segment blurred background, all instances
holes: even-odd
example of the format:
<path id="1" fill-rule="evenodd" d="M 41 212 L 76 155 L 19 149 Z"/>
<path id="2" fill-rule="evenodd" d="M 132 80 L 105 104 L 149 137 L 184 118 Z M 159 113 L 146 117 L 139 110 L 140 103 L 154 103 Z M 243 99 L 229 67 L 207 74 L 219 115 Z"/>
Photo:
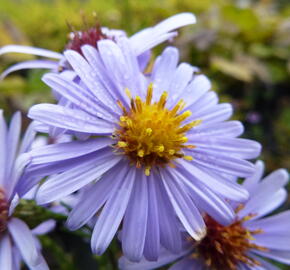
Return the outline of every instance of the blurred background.
<path id="1" fill-rule="evenodd" d="M 60 52 L 63 51 L 68 41 L 69 23 L 77 30 L 84 29 L 84 17 L 89 25 L 93 26 L 97 23 L 110 28 L 123 29 L 130 35 L 146 27 L 151 26 L 173 14 L 186 11 L 194 13 L 197 17 L 197 25 L 183 28 L 173 44 L 181 50 L 182 60 L 200 68 L 212 81 L 213 88 L 219 95 L 222 101 L 232 103 L 235 109 L 234 119 L 242 121 L 247 129 L 243 137 L 261 141 L 263 148 L 261 159 L 265 161 L 268 172 L 281 167 L 290 168 L 290 0 L 284 0 L 171 0 L 109 0 L 103 1 L 95 0 L 54 0 L 0 0 L 0 46 L 8 44 L 20 44 L 40 47 Z M 116 269 L 116 244 L 101 258 L 91 259 L 89 246 L 79 236 L 66 231 L 60 227 L 62 234 L 53 233 L 50 238 L 44 236 L 42 240 L 53 269 Z M 25 114 L 30 106 L 35 103 L 53 101 L 49 89 L 39 80 L 43 71 L 29 71 L 14 73 L 0 83 L 0 108 L 4 108 L 7 118 L 16 110 L 21 110 Z M 12 64 L 24 60 L 32 59 L 34 57 L 18 54 L 10 54 L 0 57 L 0 72 Z M 158 54 L 166 44 L 156 48 L 153 53 Z"/>

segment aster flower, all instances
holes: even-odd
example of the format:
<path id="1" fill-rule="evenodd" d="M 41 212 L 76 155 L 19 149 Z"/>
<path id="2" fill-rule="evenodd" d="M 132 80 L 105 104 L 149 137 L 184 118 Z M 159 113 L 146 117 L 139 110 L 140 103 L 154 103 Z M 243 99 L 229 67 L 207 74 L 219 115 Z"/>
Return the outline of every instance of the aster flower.
<path id="1" fill-rule="evenodd" d="M 226 200 L 245 201 L 249 192 L 231 180 L 232 176 L 246 177 L 253 173 L 254 165 L 246 160 L 256 157 L 260 151 L 260 145 L 254 141 L 236 138 L 244 131 L 241 123 L 234 121 L 224 122 L 232 115 L 232 107 L 228 104 L 218 104 L 217 95 L 210 90 L 210 84 L 206 76 L 193 74 L 194 68 L 185 62 L 178 65 L 178 50 L 172 47 L 167 48 L 156 61 L 151 74 L 145 75 L 139 71 L 137 59 L 127 38 L 123 37 L 114 42 L 110 40 L 102 40 L 98 42 L 98 50 L 88 45 L 82 47 L 82 55 L 70 49 L 63 54 L 80 79 L 78 84 L 59 74 L 46 74 L 43 78 L 44 82 L 75 105 L 70 108 L 61 105 L 41 104 L 33 106 L 29 112 L 29 117 L 53 128 L 60 128 L 80 140 L 41 147 L 30 152 L 33 158 L 29 171 L 33 175 L 52 175 L 39 189 L 37 200 L 42 204 L 56 200 L 76 191 L 90 183 L 94 183 L 84 194 L 70 214 L 67 224 L 70 229 L 80 228 L 98 212 L 99 215 L 94 228 L 91 242 L 93 251 L 98 254 L 103 254 L 122 222 L 122 248 L 127 257 L 134 261 L 140 260 L 143 253 L 150 260 L 157 260 L 161 243 L 174 253 L 181 250 L 181 242 L 178 219 L 194 239 L 199 240 L 205 235 L 205 225 L 199 210 L 204 210 L 224 225 L 233 221 L 234 212 Z"/>
<path id="2" fill-rule="evenodd" d="M 41 247 L 35 236 L 39 231 L 40 227 L 33 232 L 29 228 L 24 221 L 17 217 L 15 210 L 18 203 L 18 197 L 16 193 L 16 187 L 23 177 L 23 173 L 25 168 L 30 161 L 30 156 L 24 152 L 29 150 L 34 137 L 34 132 L 31 125 L 27 131 L 21 144 L 19 144 L 20 131 L 21 127 L 21 120 L 20 113 L 15 113 L 11 121 L 10 127 L 8 128 L 3 117 L 3 112 L 0 110 L 0 163 L 1 167 L 0 174 L 0 261 L 1 269 L 5 264 L 5 270 L 21 269 L 20 261 L 24 261 L 30 269 L 40 270 L 45 269 L 49 269 L 40 252 Z M 48 224 L 43 224 L 41 227 L 43 231 Z"/>
<path id="3" fill-rule="evenodd" d="M 289 229 L 290 217 L 290 211 L 285 211 L 271 216 L 267 216 L 282 204 L 287 199 L 287 192 L 284 187 L 288 182 L 288 174 L 286 170 L 280 169 L 261 180 L 263 174 L 264 164 L 259 160 L 256 164 L 256 172 L 244 181 L 243 186 L 250 192 L 250 199 L 243 205 L 237 206 L 236 211 L 237 213 L 235 221 L 230 225 L 224 226 L 218 223 L 208 216 L 205 219 L 207 227 L 207 235 L 199 242 L 195 242 L 191 237 L 184 237 L 184 251 L 179 255 L 170 253 L 164 249 L 158 261 L 159 262 L 149 262 L 144 259 L 139 263 L 133 263 L 129 261 L 124 257 L 120 259 L 120 268 L 126 270 L 139 270 L 154 269 L 171 262 L 179 258 L 179 261 L 168 269 L 173 270 L 197 269 L 204 270 L 218 270 L 222 269 L 233 270 L 279 270 L 264 258 L 272 259 L 282 263 L 290 265 L 290 233 Z"/>
<path id="4" fill-rule="evenodd" d="M 142 71 L 146 66 L 150 57 L 150 49 L 167 40 L 174 38 L 178 34 L 174 30 L 187 25 L 193 24 L 197 21 L 195 17 L 192 13 L 180 13 L 169 18 L 157 24 L 156 26 L 144 29 L 130 37 L 130 43 L 135 55 L 138 56 L 138 62 Z M 65 60 L 63 54 L 40 48 L 17 45 L 7 45 L 0 48 L 0 55 L 8 53 L 21 53 L 30 54 L 47 58 L 51 58 L 55 60 L 42 59 L 25 61 L 12 66 L 2 73 L 0 79 L 5 77 L 12 72 L 24 69 L 50 69 L 56 71 L 70 68 Z M 70 40 L 66 47 L 67 49 L 71 49 L 81 53 L 81 46 L 86 45 L 91 45 L 95 47 L 98 41 L 105 39 L 114 40 L 122 36 L 126 36 L 125 32 L 121 30 L 113 30 L 103 27 L 96 26 L 82 31 L 75 31 L 69 34 Z"/>

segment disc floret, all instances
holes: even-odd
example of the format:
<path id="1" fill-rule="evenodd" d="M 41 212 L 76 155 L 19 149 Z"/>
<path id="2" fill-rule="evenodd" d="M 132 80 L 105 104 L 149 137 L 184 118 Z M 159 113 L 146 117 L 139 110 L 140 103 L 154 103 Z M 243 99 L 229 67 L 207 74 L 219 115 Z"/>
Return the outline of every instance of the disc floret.
<path id="1" fill-rule="evenodd" d="M 168 164 L 174 166 L 172 161 L 178 158 L 183 158 L 187 160 L 192 160 L 192 156 L 185 155 L 182 150 L 185 148 L 194 148 L 194 145 L 186 144 L 188 140 L 186 133 L 193 127 L 199 124 L 199 120 L 191 122 L 185 125 L 181 124 L 192 114 L 189 110 L 182 112 L 186 104 L 181 100 L 171 109 L 166 108 L 168 93 L 164 91 L 157 102 L 152 102 L 153 90 L 153 85 L 150 84 L 147 91 L 147 95 L 144 101 L 138 96 L 132 98 L 130 91 L 126 90 L 131 102 L 130 110 L 127 110 L 119 101 L 118 105 L 123 109 L 123 114 L 120 118 L 119 127 L 116 132 L 116 136 L 118 140 L 116 147 L 129 157 L 132 162 L 135 163 L 137 168 L 143 167 L 146 175 L 150 175 L 150 171 L 153 166 L 164 166 Z"/>
<path id="2" fill-rule="evenodd" d="M 9 205 L 6 199 L 4 191 L 0 187 L 0 233 L 1 233 L 6 230 L 7 226 L 8 219 L 8 215 Z"/>
<path id="3" fill-rule="evenodd" d="M 250 241 L 254 239 L 254 235 L 263 233 L 263 230 L 257 230 L 249 231 L 243 226 L 243 222 L 254 217 L 249 215 L 240 220 L 236 221 L 230 225 L 226 226 L 221 225 L 207 215 L 205 219 L 207 227 L 207 235 L 201 242 L 197 244 L 196 251 L 192 256 L 202 258 L 205 264 L 211 269 L 216 270 L 224 269 L 233 270 L 237 270 L 240 263 L 243 263 L 251 267 L 260 265 L 260 262 L 249 256 L 247 251 L 254 249 L 261 251 L 267 251 L 267 249 L 259 246 Z"/>
<path id="4" fill-rule="evenodd" d="M 90 45 L 94 47 L 96 47 L 99 40 L 108 39 L 108 38 L 102 31 L 101 27 L 98 25 L 94 26 L 96 27 L 91 27 L 85 30 L 81 31 L 73 31 L 69 36 L 70 41 L 69 42 L 66 47 L 66 49 L 69 49 L 74 50 L 81 54 L 82 54 L 81 46 L 86 45 Z"/>

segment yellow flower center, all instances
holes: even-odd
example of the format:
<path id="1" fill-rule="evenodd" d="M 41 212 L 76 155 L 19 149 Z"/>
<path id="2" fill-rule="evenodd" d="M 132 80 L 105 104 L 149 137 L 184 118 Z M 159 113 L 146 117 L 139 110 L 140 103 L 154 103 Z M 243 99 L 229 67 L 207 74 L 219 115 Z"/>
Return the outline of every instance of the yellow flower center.
<path id="1" fill-rule="evenodd" d="M 150 171 L 153 166 L 164 166 L 167 164 L 174 166 L 172 161 L 177 158 L 183 158 L 187 160 L 192 160 L 191 156 L 183 155 L 182 148 L 194 148 L 193 145 L 186 144 L 188 140 L 186 133 L 192 128 L 200 123 L 200 120 L 193 121 L 187 124 L 183 125 L 184 120 L 191 116 L 191 112 L 189 110 L 182 112 L 185 103 L 181 100 L 170 110 L 165 107 L 167 101 L 168 93 L 164 91 L 161 95 L 159 101 L 152 103 L 153 85 L 150 84 L 147 91 L 147 96 L 143 102 L 139 96 L 132 98 L 130 91 L 126 88 L 126 92 L 131 101 L 131 107 L 129 111 L 125 108 L 121 102 L 117 102 L 124 112 L 120 118 L 119 127 L 116 131 L 116 135 L 118 140 L 116 147 L 129 157 L 132 162 L 135 163 L 137 168 L 143 167 L 147 176 L 150 174 Z"/>

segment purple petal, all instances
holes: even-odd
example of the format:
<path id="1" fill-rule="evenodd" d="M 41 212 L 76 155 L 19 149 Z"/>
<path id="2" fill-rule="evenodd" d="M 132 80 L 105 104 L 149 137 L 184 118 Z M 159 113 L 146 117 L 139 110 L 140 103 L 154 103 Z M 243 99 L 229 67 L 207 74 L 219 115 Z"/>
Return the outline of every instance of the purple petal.
<path id="1" fill-rule="evenodd" d="M 136 263 L 129 261 L 126 257 L 122 256 L 119 260 L 119 268 L 122 270 L 149 270 L 154 269 L 172 262 L 190 252 L 188 251 L 190 250 L 185 250 L 177 254 L 174 254 L 170 252 L 164 248 L 161 248 L 160 255 L 157 261 L 151 262 L 153 261 L 147 261 L 144 257 L 140 262 Z"/>
<path id="2" fill-rule="evenodd" d="M 123 56 L 126 63 L 126 70 L 123 71 L 124 75 L 123 74 L 125 84 L 127 88 L 134 90 L 135 95 L 143 96 L 142 95 L 147 89 L 147 81 L 143 75 L 143 74 L 139 69 L 138 59 L 135 54 L 134 54 L 128 38 L 124 37 L 122 37 L 117 39 L 117 44 L 121 50 Z M 146 84 L 143 83 L 146 82 Z"/>
<path id="3" fill-rule="evenodd" d="M 182 169 L 179 169 L 180 173 L 185 173 L 185 175 L 191 182 L 196 180 L 201 182 L 207 187 L 216 193 L 219 194 L 225 198 L 235 201 L 244 201 L 248 199 L 249 195 L 247 191 L 243 187 L 238 184 L 228 181 L 217 175 L 212 172 L 207 171 L 207 173 L 197 166 L 189 162 L 185 161 L 180 161 L 179 163 L 182 167 Z"/>
<path id="4" fill-rule="evenodd" d="M 226 103 L 222 103 L 224 104 L 218 104 L 212 108 L 211 109 L 210 111 L 203 113 L 196 118 L 202 120 L 202 123 L 208 124 L 209 123 L 216 123 L 228 120 L 229 117 L 231 117 L 233 110 L 231 105 Z"/>
<path id="5" fill-rule="evenodd" d="M 186 63 L 181 63 L 176 69 L 172 77 L 167 79 L 169 83 L 169 87 L 168 85 L 166 89 L 168 89 L 170 95 L 170 99 L 168 100 L 168 104 L 169 108 L 172 104 L 174 106 L 178 101 L 180 99 L 183 97 L 183 93 L 192 78 L 194 69 L 192 66 Z"/>
<path id="6" fill-rule="evenodd" d="M 222 152 L 215 152 L 215 153 L 197 148 L 189 152 L 193 157 L 192 164 L 200 166 L 218 173 L 224 173 L 230 175 L 241 177 L 245 177 L 250 175 L 254 173 L 254 167 L 252 163 L 243 159 L 228 155 Z"/>
<path id="7" fill-rule="evenodd" d="M 192 13 L 180 13 L 169 18 L 161 22 L 155 26 L 151 28 L 144 29 L 143 31 L 137 33 L 130 38 L 130 43 L 131 43 L 136 55 L 139 55 L 148 50 L 174 36 L 175 34 L 171 32 L 171 31 L 186 25 L 193 24 L 197 21 L 195 17 Z"/>
<path id="8" fill-rule="evenodd" d="M 25 152 L 17 157 L 14 168 L 12 172 L 9 185 L 8 184 L 5 190 L 7 198 L 10 199 L 14 197 L 16 190 L 15 191 L 15 186 L 17 185 L 20 178 L 23 174 L 24 171 L 27 166 L 31 161 L 31 156 Z"/>
<path id="9" fill-rule="evenodd" d="M 243 225 L 247 227 L 247 229 L 252 230 L 262 229 L 263 230 L 263 234 L 269 234 L 267 233 L 276 234 L 285 234 L 290 235 L 290 232 L 288 223 L 290 219 L 290 210 L 288 210 L 281 213 L 268 217 L 256 220 L 248 220 L 250 221 L 244 223 Z"/>
<path id="10" fill-rule="evenodd" d="M 39 204 L 44 204 L 59 199 L 72 193 L 76 191 L 84 186 L 89 183 L 99 178 L 100 176 L 113 167 L 118 163 L 121 157 L 112 155 L 111 153 L 102 156 L 101 154 L 94 158 L 87 162 L 77 166 L 61 174 L 56 175 L 49 178 L 40 186 L 37 196 L 37 200 Z"/>
<path id="11" fill-rule="evenodd" d="M 32 179 L 25 180 L 25 178 L 38 177 L 38 178 L 45 176 L 61 173 L 65 171 L 69 170 L 75 167 L 76 166 L 83 164 L 95 158 L 96 158 L 96 154 L 97 153 L 93 152 L 92 153 L 77 157 L 66 160 L 59 161 L 48 163 L 37 165 L 33 165 L 29 166 L 25 172 L 25 175 L 21 177 L 21 181 L 19 181 L 19 186 L 20 186 L 25 189 L 25 185 L 22 183 L 29 184 L 25 181 L 29 181 Z M 112 154 L 112 148 L 108 146 L 108 147 L 105 148 L 100 150 L 102 155 L 106 153 L 109 154 L 107 155 Z"/>
<path id="12" fill-rule="evenodd" d="M 183 176 L 183 175 L 172 170 L 172 173 L 174 173 L 176 178 L 184 183 L 188 187 L 188 191 L 192 198 L 199 207 L 216 220 L 220 223 L 224 225 L 228 225 L 234 220 L 235 214 L 233 210 L 229 204 L 201 183 L 194 183 L 188 179 Z"/>
<path id="13" fill-rule="evenodd" d="M 39 177 L 32 177 L 24 172 L 19 179 L 16 186 L 15 185 L 14 193 L 16 193 L 21 197 L 22 197 L 34 187 L 41 181 L 41 178 Z"/>
<path id="14" fill-rule="evenodd" d="M 259 184 L 259 188 L 257 189 L 255 193 L 245 205 L 245 207 L 237 214 L 241 217 L 245 216 L 251 213 L 259 214 L 259 208 L 264 206 L 266 200 L 266 203 L 268 199 L 276 192 L 281 188 L 287 184 L 288 180 L 288 175 L 287 171 L 283 169 L 279 169 L 274 172 L 267 177 Z"/>
<path id="15" fill-rule="evenodd" d="M 137 262 L 141 260 L 143 253 L 145 241 L 147 227 L 148 207 L 148 191 L 147 176 L 145 176 L 144 172 L 138 169 L 136 173 L 135 181 L 132 193 L 124 218 L 122 234 L 122 249 L 125 255 L 129 260 Z"/>
<path id="16" fill-rule="evenodd" d="M 24 173 L 21 177 L 18 182 L 17 189 L 17 193 L 21 196 L 25 195 L 28 191 L 42 179 L 42 177 L 56 174 L 65 172 L 70 170 L 76 167 L 91 161 L 91 160 L 96 158 L 96 154 L 103 156 L 112 156 L 112 147 L 107 147 L 103 149 L 98 153 L 94 152 L 85 155 L 69 159 L 37 165 L 29 165 Z"/>
<path id="17" fill-rule="evenodd" d="M 50 69 L 52 70 L 57 69 L 58 65 L 58 62 L 46 60 L 29 60 L 31 61 L 27 61 L 21 62 L 10 67 L 3 72 L 0 76 L 0 81 L 2 80 L 11 73 L 19 70 L 28 69 Z"/>
<path id="18" fill-rule="evenodd" d="M 35 235 L 42 235 L 46 234 L 50 232 L 54 229 L 56 225 L 56 221 L 52 219 L 45 221 L 41 223 L 36 227 L 32 230 L 32 233 Z"/>
<path id="19" fill-rule="evenodd" d="M 251 219 L 253 220 L 254 219 L 255 220 L 266 215 L 270 213 L 279 207 L 287 200 L 288 194 L 286 190 L 282 188 L 276 192 L 274 192 L 271 196 L 266 199 L 265 200 L 263 204 L 260 203 L 257 207 L 255 211 L 255 216 Z"/>
<path id="20" fill-rule="evenodd" d="M 41 254 L 40 256 L 40 262 L 37 266 L 33 266 L 31 267 L 30 265 L 30 269 L 33 270 L 49 270 L 49 268 L 45 260 Z"/>
<path id="21" fill-rule="evenodd" d="M 75 71 L 79 76 L 84 84 L 88 87 L 88 89 L 95 97 L 99 102 L 100 106 L 101 105 L 109 111 L 114 114 L 114 113 L 119 111 L 119 107 L 118 107 L 116 102 L 109 93 L 104 87 L 99 80 L 96 72 L 82 56 L 75 51 L 70 50 L 63 52 L 66 58 Z M 110 70 L 113 71 L 114 69 Z"/>
<path id="22" fill-rule="evenodd" d="M 290 251 L 288 250 L 282 250 L 284 251 L 278 250 L 262 251 L 254 250 L 253 248 L 252 252 L 263 257 L 269 258 L 288 265 L 290 264 Z"/>
<path id="23" fill-rule="evenodd" d="M 105 68 L 104 64 L 98 51 L 93 47 L 88 45 L 84 45 L 83 47 L 82 45 L 82 52 L 83 54 L 86 58 L 92 69 L 93 68 L 94 69 L 96 76 L 101 84 L 102 85 L 103 85 L 107 92 L 108 91 L 109 91 L 114 100 L 120 100 L 125 106 L 125 104 L 129 105 L 128 102 L 128 98 L 126 95 L 125 91 L 120 91 L 118 86 L 116 86 L 110 75 Z"/>
<path id="24" fill-rule="evenodd" d="M 19 153 L 23 153 L 28 152 L 31 148 L 32 144 L 34 141 L 36 135 L 35 126 L 36 123 L 34 122 L 32 122 L 28 127 L 25 132 L 24 136 L 20 145 L 19 152 Z"/>
<path id="25" fill-rule="evenodd" d="M 69 215 L 66 225 L 70 230 L 74 230 L 78 229 L 88 222 L 96 213 L 102 207 L 109 197 L 111 193 L 114 193 L 116 188 L 119 187 L 119 183 L 122 179 L 118 176 L 123 169 L 124 172 L 125 164 L 121 162 L 114 167 L 105 174 L 102 178 L 92 185 L 91 185 L 89 189 L 84 192 L 83 193 L 78 202 Z"/>
<path id="26" fill-rule="evenodd" d="M 282 179 L 281 182 L 283 183 L 285 183 L 284 186 L 287 182 L 288 184 L 289 176 L 288 172 L 287 170 L 282 168 L 274 171 L 268 175 L 264 178 L 261 184 L 264 183 L 268 183 L 278 181 L 279 181 L 280 184 L 280 181 L 278 180 Z"/>
<path id="27" fill-rule="evenodd" d="M 55 144 L 42 146 L 34 149 L 28 153 L 33 157 L 32 165 L 36 165 L 65 160 L 85 155 L 96 151 L 104 148 L 113 143 L 112 139 L 108 138 L 98 138 L 94 139 L 89 139 L 85 141 L 74 141 Z"/>
<path id="28" fill-rule="evenodd" d="M 206 76 L 202 75 L 194 75 L 193 79 L 192 80 L 189 85 L 185 88 L 182 94 L 181 98 L 186 101 L 186 105 L 185 109 L 187 109 L 194 105 L 195 103 L 199 103 L 200 100 L 202 100 L 206 93 L 210 90 L 211 86 L 211 84 L 209 80 Z"/>
<path id="29" fill-rule="evenodd" d="M 7 169 L 6 160 L 7 155 L 6 151 L 7 147 L 7 128 L 5 120 L 3 116 L 3 110 L 0 110 L 0 150 L 1 148 L 0 155 L 0 169 L 1 167 L 0 174 L 0 186 L 4 186 L 5 185 L 6 177 L 6 173 Z"/>
<path id="30" fill-rule="evenodd" d="M 142 74 L 139 70 L 137 59 L 130 48 L 127 38 L 123 37 L 118 40 L 118 44 L 112 41 L 108 40 L 102 40 L 98 42 L 98 48 L 103 62 L 105 66 L 107 71 L 113 71 L 110 75 L 115 84 L 119 86 L 119 91 L 125 91 L 121 88 L 127 87 L 129 90 L 134 91 L 135 95 L 139 95 L 142 93 L 141 82 Z"/>
<path id="31" fill-rule="evenodd" d="M 101 255 L 106 249 L 110 243 L 114 236 L 122 220 L 126 210 L 134 183 L 136 174 L 136 168 L 130 168 L 128 173 L 124 170 L 122 175 L 120 171 L 119 177 L 122 181 L 118 189 L 116 189 L 114 193 L 111 193 L 111 196 L 105 205 L 95 225 L 92 236 L 91 243 L 92 249 L 95 254 Z"/>
<path id="32" fill-rule="evenodd" d="M 203 152 L 208 153 L 211 155 L 221 156 L 225 155 L 243 159 L 249 159 L 256 158 L 260 154 L 261 150 L 261 145 L 258 143 L 252 140 L 236 138 L 216 137 L 213 135 L 208 136 L 196 136 L 192 142 L 196 147 L 197 151 L 201 150 Z"/>
<path id="33" fill-rule="evenodd" d="M 144 71 L 148 64 L 150 60 L 151 56 L 152 55 L 150 50 L 146 51 L 137 57 L 138 62 L 140 70 L 144 72 Z"/>
<path id="34" fill-rule="evenodd" d="M 42 80 L 48 85 L 52 88 L 58 93 L 80 109 L 92 115 L 92 116 L 96 116 L 100 115 L 100 118 L 106 119 L 108 121 L 115 122 L 115 117 L 113 116 L 100 106 L 99 106 L 94 97 L 87 91 L 86 91 L 80 86 L 72 81 L 57 74 L 50 73 L 43 76 Z"/>
<path id="35" fill-rule="evenodd" d="M 161 35 L 157 36 L 153 39 L 152 38 L 150 39 L 147 38 L 146 35 L 150 35 L 152 32 L 150 28 L 146 28 L 142 30 L 137 33 L 140 34 L 140 44 L 142 44 L 145 42 L 146 42 L 145 46 L 141 47 L 141 50 L 139 44 L 139 48 L 137 42 L 134 41 L 134 43 L 130 41 L 131 44 L 135 54 L 137 57 L 147 51 L 151 49 L 148 48 L 152 48 L 168 40 L 172 40 L 174 38 L 178 35 L 177 31 L 174 31 L 169 33 L 165 33 Z M 141 36 L 142 33 L 142 38 Z"/>
<path id="36" fill-rule="evenodd" d="M 173 176 L 167 170 L 163 170 L 161 176 L 162 174 L 162 181 L 164 185 L 176 214 L 187 231 L 194 239 L 198 241 L 204 237 L 206 232 L 204 222 L 202 217 L 200 213 L 190 198 L 185 191 L 183 186 L 181 184 L 177 183 L 177 179 Z"/>
<path id="37" fill-rule="evenodd" d="M 12 257 L 13 259 L 12 250 L 11 241 L 10 241 L 8 233 L 3 235 L 1 235 L 0 244 L 0 261 L 2 266 L 1 267 L 5 265 L 5 270 L 13 270 Z"/>
<path id="38" fill-rule="evenodd" d="M 33 236 L 30 230 L 26 224 L 22 221 L 21 220 L 16 218 L 11 218 L 8 224 L 8 228 L 12 236 L 12 237 L 20 252 L 27 264 L 34 266 L 38 265 L 40 262 L 40 255 L 35 244 L 35 241 Z"/>
<path id="39" fill-rule="evenodd" d="M 196 260 L 192 258 L 184 258 L 176 263 L 167 270 L 187 270 L 191 269 L 198 270 L 204 270 L 205 268 L 205 264 L 200 261 Z"/>
<path id="40" fill-rule="evenodd" d="M 172 252 L 176 254 L 180 252 L 182 248 L 181 243 L 181 234 L 179 229 L 176 216 L 172 214 L 174 210 L 170 202 L 166 191 L 161 183 L 161 179 L 159 174 L 154 174 L 155 184 L 158 201 L 158 211 L 159 215 L 160 225 L 160 240 L 162 245 L 166 248 Z"/>
<path id="41" fill-rule="evenodd" d="M 147 178 L 148 184 L 148 210 L 147 229 L 144 250 L 144 256 L 147 260 L 152 261 L 157 261 L 159 255 L 160 245 L 160 225 L 158 207 L 159 202 L 159 198 L 157 198 L 155 181 L 156 181 L 153 174 L 152 174 Z M 158 178 L 157 181 L 159 180 Z"/>
<path id="42" fill-rule="evenodd" d="M 251 195 L 257 187 L 257 186 L 263 175 L 264 171 L 264 167 L 265 167 L 263 162 L 259 160 L 258 160 L 255 165 L 255 172 L 250 177 L 246 178 L 242 185 L 248 190 Z"/>
<path id="43" fill-rule="evenodd" d="M 211 112 L 215 107 L 218 103 L 218 97 L 216 93 L 212 91 L 208 91 L 210 92 L 205 93 L 200 100 L 189 107 L 186 109 L 188 109 L 192 112 L 195 119 L 201 119 L 203 122 L 205 117 L 205 116 Z"/>
<path id="44" fill-rule="evenodd" d="M 74 131 L 97 134 L 111 134 L 114 130 L 114 125 L 105 121 L 101 119 L 96 116 L 94 117 L 80 110 L 76 109 L 72 109 L 52 104 L 39 104 L 31 107 L 29 111 L 28 116 L 33 119 L 54 127 L 58 127 Z"/>
<path id="45" fill-rule="evenodd" d="M 6 174 L 6 178 L 10 183 L 11 179 L 11 172 L 12 172 L 15 160 L 19 142 L 21 129 L 21 116 L 20 112 L 16 112 L 13 116 L 10 124 L 7 139 L 7 143 L 6 147 L 7 147 L 6 168 L 7 169 Z M 9 185 L 8 184 L 7 182 L 5 186 Z"/>
<path id="46" fill-rule="evenodd" d="M 8 53 L 20 53 L 36 55 L 45 57 L 59 59 L 63 58 L 62 54 L 61 54 L 51 51 L 45 49 L 27 46 L 19 45 L 8 45 L 0 48 L 0 55 Z"/>
<path id="47" fill-rule="evenodd" d="M 13 259 L 12 257 L 13 261 L 13 270 L 16 270 L 21 269 L 23 258 L 21 256 L 20 252 L 15 245 L 12 247 Z"/>
<path id="48" fill-rule="evenodd" d="M 191 130 L 189 132 L 189 136 L 187 136 L 190 141 L 194 141 L 203 138 L 207 138 L 207 139 L 212 137 L 216 138 L 219 137 L 230 138 L 234 138 L 241 135 L 244 131 L 243 125 L 238 121 L 226 121 L 228 122 L 224 122 L 216 124 L 215 123 L 211 124 L 204 124 L 202 123 Z"/>
<path id="49" fill-rule="evenodd" d="M 283 251 L 288 251 L 290 254 L 290 249 L 289 245 L 290 241 L 290 235 L 283 234 L 277 235 L 278 234 L 273 234 L 261 233 L 263 234 L 258 234 L 254 236 L 254 240 L 250 241 L 257 245 L 263 247 L 270 249 L 280 250 Z"/>
<path id="50" fill-rule="evenodd" d="M 173 47 L 167 47 L 155 62 L 155 64 L 152 73 L 152 79 L 154 83 L 154 100 L 158 100 L 163 91 L 167 90 L 169 85 L 169 78 L 172 78 L 175 72 L 178 62 L 179 57 L 179 53 L 177 49 Z"/>
<path id="51" fill-rule="evenodd" d="M 196 22 L 196 18 L 193 13 L 185 12 L 183 13 L 177 14 L 170 17 L 159 23 L 153 27 L 152 28 L 152 29 L 156 35 L 158 35 L 169 32 L 178 28 L 191 24 L 195 24 Z M 133 39 L 133 36 L 130 38 Z M 139 33 L 135 34 L 138 35 L 138 34 Z"/>

